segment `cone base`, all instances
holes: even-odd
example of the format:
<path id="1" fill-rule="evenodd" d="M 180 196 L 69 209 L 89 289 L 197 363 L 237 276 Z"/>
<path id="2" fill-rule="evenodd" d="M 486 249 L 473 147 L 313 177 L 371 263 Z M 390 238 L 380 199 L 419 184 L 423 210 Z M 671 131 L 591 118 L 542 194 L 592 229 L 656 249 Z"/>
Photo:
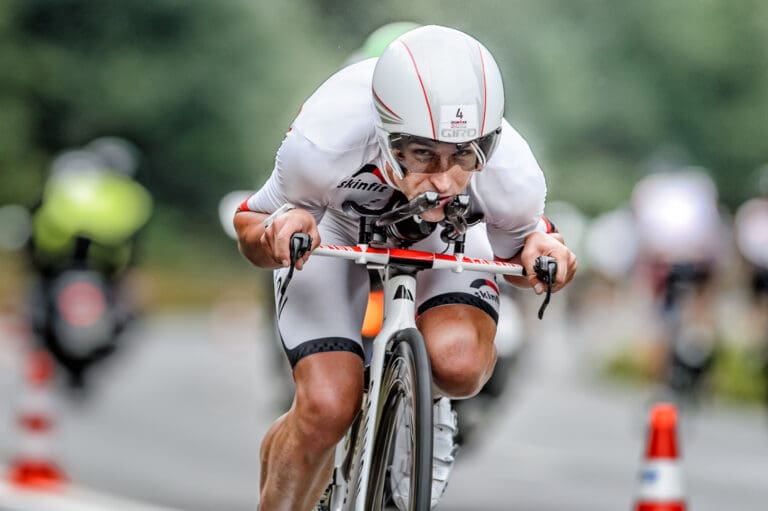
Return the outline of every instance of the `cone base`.
<path id="1" fill-rule="evenodd" d="M 646 502 L 638 503 L 636 507 L 635 506 L 635 511 L 685 511 L 686 509 L 685 502 L 681 501 L 675 502 Z"/>
<path id="2" fill-rule="evenodd" d="M 10 483 L 20 487 L 39 489 L 56 489 L 68 481 L 63 473 L 54 463 L 40 462 L 26 462 L 18 462 L 11 466 L 7 475 L 7 479 Z"/>

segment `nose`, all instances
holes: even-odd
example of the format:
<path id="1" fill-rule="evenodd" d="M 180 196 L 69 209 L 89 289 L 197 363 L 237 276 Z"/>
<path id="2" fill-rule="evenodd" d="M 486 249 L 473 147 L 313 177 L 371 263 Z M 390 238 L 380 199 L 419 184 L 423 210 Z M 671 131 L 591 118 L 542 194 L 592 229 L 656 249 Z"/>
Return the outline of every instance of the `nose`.
<path id="1" fill-rule="evenodd" d="M 438 166 L 439 164 L 438 172 L 443 173 L 447 173 L 454 165 L 453 159 L 451 155 L 439 155 L 439 161 Z"/>
<path id="2" fill-rule="evenodd" d="M 438 193 L 442 194 L 449 191 L 453 184 L 453 179 L 450 172 L 451 168 L 447 168 L 439 173 L 433 173 L 429 175 L 430 181 L 435 189 Z"/>

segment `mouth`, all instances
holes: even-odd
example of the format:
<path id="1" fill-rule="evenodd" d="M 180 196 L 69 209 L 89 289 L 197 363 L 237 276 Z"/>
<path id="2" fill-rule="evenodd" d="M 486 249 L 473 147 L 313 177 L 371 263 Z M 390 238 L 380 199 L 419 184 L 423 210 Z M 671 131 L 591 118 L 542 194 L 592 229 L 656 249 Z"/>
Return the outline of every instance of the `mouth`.
<path id="1" fill-rule="evenodd" d="M 445 206 L 452 200 L 453 196 L 447 196 L 443 197 L 439 197 L 437 203 L 434 207 L 429 210 L 424 212 L 422 215 L 426 220 L 431 221 L 438 221 L 442 219 L 445 215 L 444 210 Z"/>

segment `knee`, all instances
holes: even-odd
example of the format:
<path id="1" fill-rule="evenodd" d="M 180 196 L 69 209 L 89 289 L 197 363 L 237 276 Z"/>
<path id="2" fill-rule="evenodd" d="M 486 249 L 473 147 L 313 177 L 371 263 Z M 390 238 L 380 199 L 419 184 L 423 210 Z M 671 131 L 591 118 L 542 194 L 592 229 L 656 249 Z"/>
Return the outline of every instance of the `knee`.
<path id="1" fill-rule="evenodd" d="M 439 343 L 431 347 L 430 354 L 434 383 L 446 396 L 454 398 L 467 398 L 478 394 L 491 375 L 496 358 L 496 350 L 492 342 L 485 342 L 474 333 L 469 331 L 464 331 L 442 338 Z"/>
<path id="2" fill-rule="evenodd" d="M 362 385 L 358 386 L 349 386 L 343 389 L 331 386 L 319 386 L 297 391 L 293 412 L 300 435 L 308 441 L 304 444 L 309 448 L 314 448 L 321 451 L 332 447 L 340 441 L 353 421 L 360 408 L 362 393 Z"/>

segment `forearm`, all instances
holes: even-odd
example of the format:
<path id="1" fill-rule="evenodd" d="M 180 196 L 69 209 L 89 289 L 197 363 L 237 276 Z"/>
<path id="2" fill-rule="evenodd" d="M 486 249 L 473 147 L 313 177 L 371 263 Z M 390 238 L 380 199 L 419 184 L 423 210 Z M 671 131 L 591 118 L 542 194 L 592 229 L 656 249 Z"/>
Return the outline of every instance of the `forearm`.
<path id="1" fill-rule="evenodd" d="M 315 219 L 309 211 L 287 204 L 269 215 L 261 212 L 247 211 L 240 211 L 235 214 L 234 224 L 238 236 L 240 252 L 253 264 L 262 268 L 271 269 L 286 267 L 291 263 L 290 246 L 291 237 L 296 233 L 305 233 L 311 236 L 313 250 L 320 242 L 320 237 Z M 295 261 L 296 269 L 301 270 L 309 257 L 310 251 Z"/>
<path id="2" fill-rule="evenodd" d="M 263 222 L 269 215 L 265 213 L 246 211 L 240 211 L 235 214 L 234 223 L 238 238 L 238 247 L 241 254 L 253 264 L 258 267 L 269 269 L 278 268 L 282 266 L 272 257 L 272 254 L 265 242 L 264 235 L 265 229 Z"/>

